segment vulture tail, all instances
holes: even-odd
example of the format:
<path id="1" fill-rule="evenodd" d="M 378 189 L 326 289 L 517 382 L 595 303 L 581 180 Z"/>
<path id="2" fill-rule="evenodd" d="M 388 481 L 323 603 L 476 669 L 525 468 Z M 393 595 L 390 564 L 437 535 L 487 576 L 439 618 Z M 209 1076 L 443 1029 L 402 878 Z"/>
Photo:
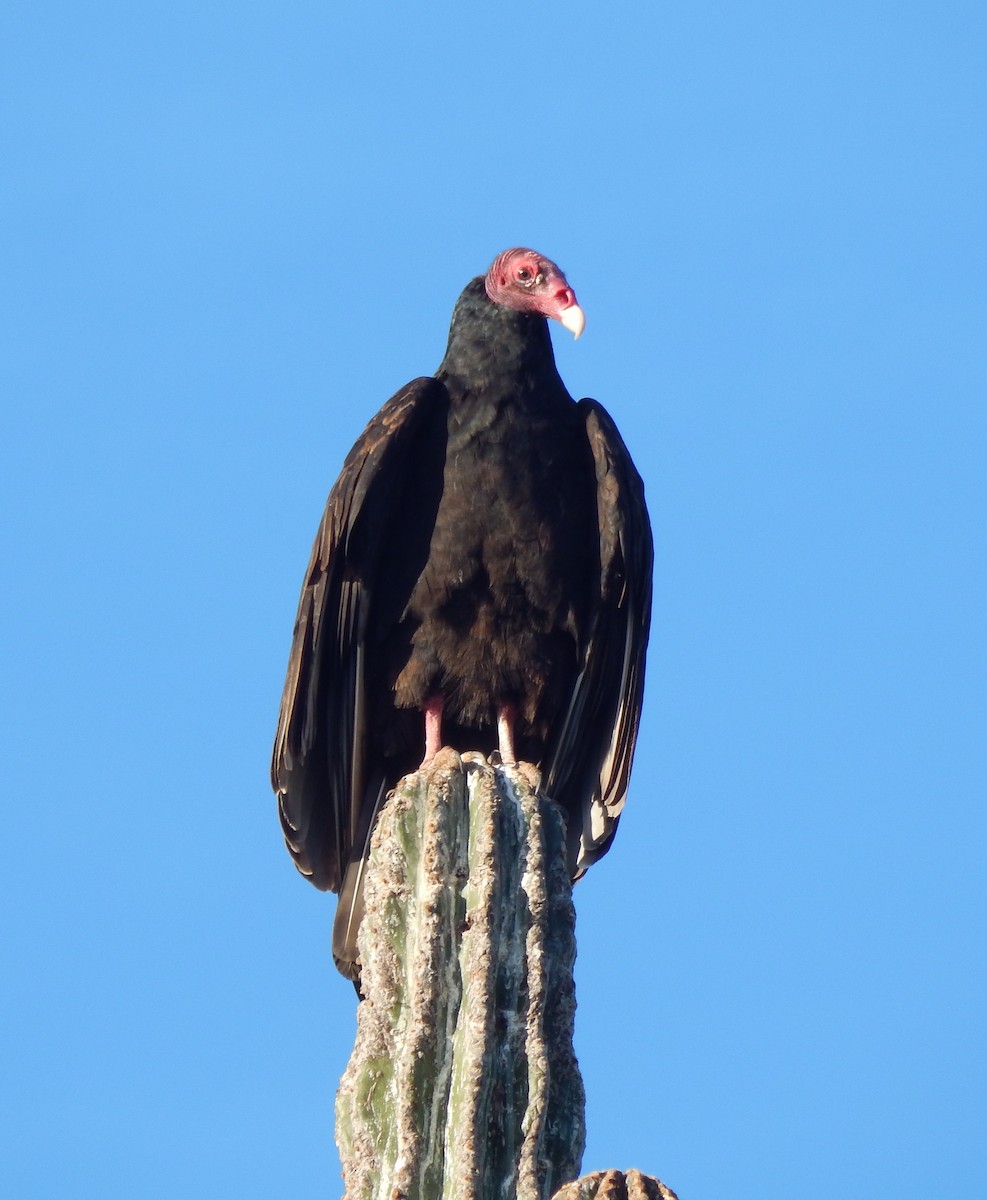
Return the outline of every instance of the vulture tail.
<path id="1" fill-rule="evenodd" d="M 357 937 L 364 912 L 364 881 L 366 865 L 369 857 L 371 837 L 388 789 L 386 779 L 382 776 L 372 782 L 367 791 L 357 834 L 340 889 L 332 936 L 332 952 L 336 967 L 345 976 L 353 981 L 360 993 L 360 968 Z"/>

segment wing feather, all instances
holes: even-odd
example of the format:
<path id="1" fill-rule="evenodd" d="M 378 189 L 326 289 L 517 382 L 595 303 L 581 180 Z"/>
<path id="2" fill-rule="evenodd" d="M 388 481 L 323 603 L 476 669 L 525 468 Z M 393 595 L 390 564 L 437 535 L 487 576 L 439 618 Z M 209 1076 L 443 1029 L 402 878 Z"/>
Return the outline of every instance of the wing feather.
<path id="1" fill-rule="evenodd" d="M 374 594 L 374 582 L 393 504 L 399 494 L 417 431 L 443 387 L 435 379 L 424 377 L 407 384 L 375 416 L 352 449 L 331 492 L 316 537 L 300 597 L 272 757 L 271 774 L 286 843 L 300 872 L 321 889 L 339 891 L 355 839 L 359 834 L 367 784 L 364 673 L 365 629 Z M 359 538 L 350 537 L 359 526 Z"/>
<path id="2" fill-rule="evenodd" d="M 574 879 L 606 852 L 612 840 L 626 796 L 640 718 L 652 595 L 653 546 L 642 481 L 607 410 L 593 400 L 580 401 L 595 472 L 600 553 L 599 589 L 588 634 L 581 649 L 581 665 L 566 716 L 561 723 L 548 763 L 546 789 L 569 811 L 569 858 Z"/>

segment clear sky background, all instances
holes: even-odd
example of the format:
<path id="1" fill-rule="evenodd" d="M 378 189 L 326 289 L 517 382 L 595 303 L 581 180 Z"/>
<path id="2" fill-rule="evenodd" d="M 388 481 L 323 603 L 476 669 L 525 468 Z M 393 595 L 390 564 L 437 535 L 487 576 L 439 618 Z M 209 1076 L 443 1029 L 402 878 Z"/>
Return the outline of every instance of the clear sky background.
<path id="1" fill-rule="evenodd" d="M 656 536 L 656 599 L 646 705 L 631 797 L 613 850 L 578 887 L 578 1048 L 588 1093 L 587 1168 L 640 1166 L 693 1200 L 987 1195 L 985 956 L 985 688 L 987 12 L 982 2 L 890 3 L 447 2 L 411 5 L 185 0 L 78 4 L 7 1 L 0 17 L 0 331 L 4 821 L 0 1193 L 20 1199 L 339 1196 L 331 1103 L 354 1036 L 354 996 L 328 958 L 333 901 L 303 883 L 284 852 L 266 772 L 300 579 L 327 491 L 364 422 L 402 383 L 438 365 L 457 293 L 506 246 L 526 242 L 562 264 L 589 317 L 580 343 L 556 330 L 559 367 L 572 392 L 607 404 L 645 476 Z"/>

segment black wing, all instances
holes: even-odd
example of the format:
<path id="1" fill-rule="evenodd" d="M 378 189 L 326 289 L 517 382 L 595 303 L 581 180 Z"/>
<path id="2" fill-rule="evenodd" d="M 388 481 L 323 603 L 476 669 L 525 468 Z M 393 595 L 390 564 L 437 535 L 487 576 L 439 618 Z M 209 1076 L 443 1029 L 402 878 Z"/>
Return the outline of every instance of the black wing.
<path id="1" fill-rule="evenodd" d="M 574 879 L 609 849 L 625 799 L 639 726 L 651 610 L 653 550 L 651 530 L 640 477 L 615 426 L 605 409 L 593 400 L 578 403 L 585 416 L 586 430 L 595 468 L 600 544 L 599 592 L 586 640 L 581 650 L 581 666 L 567 714 L 561 724 L 548 759 L 545 789 L 569 811 L 569 863 Z"/>
<path id="2" fill-rule="evenodd" d="M 401 492 L 416 432 L 444 389 L 434 378 L 422 377 L 406 385 L 374 417 L 348 455 L 340 475 L 329 496 L 304 581 L 297 614 L 273 752 L 271 774 L 286 843 L 300 872 L 321 890 L 340 890 L 354 842 L 369 819 L 366 810 L 369 786 L 365 749 L 366 702 L 364 672 L 365 630 L 396 501 Z"/>

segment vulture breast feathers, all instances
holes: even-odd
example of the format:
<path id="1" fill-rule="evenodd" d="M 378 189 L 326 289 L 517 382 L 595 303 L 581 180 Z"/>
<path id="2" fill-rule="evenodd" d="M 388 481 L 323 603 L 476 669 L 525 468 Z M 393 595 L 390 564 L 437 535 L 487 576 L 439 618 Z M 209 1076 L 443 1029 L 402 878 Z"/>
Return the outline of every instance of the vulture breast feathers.
<path id="1" fill-rule="evenodd" d="M 357 977 L 356 933 L 362 911 L 362 868 L 376 815 L 388 789 L 446 745 L 539 764 L 544 788 L 567 814 L 569 866 L 574 880 L 609 848 L 624 803 L 639 723 L 651 605 L 652 540 L 641 480 L 608 413 L 595 400 L 572 401 L 556 369 L 546 318 L 557 320 L 578 337 L 585 318 L 561 270 L 534 251 L 513 248 L 498 257 L 487 274 L 469 283 L 454 308 L 446 354 L 435 376 L 413 380 L 382 407 L 353 447 L 329 496 L 302 587 L 271 767 L 284 835 L 298 869 L 319 888 L 341 892 L 332 948 L 341 972 Z"/>

